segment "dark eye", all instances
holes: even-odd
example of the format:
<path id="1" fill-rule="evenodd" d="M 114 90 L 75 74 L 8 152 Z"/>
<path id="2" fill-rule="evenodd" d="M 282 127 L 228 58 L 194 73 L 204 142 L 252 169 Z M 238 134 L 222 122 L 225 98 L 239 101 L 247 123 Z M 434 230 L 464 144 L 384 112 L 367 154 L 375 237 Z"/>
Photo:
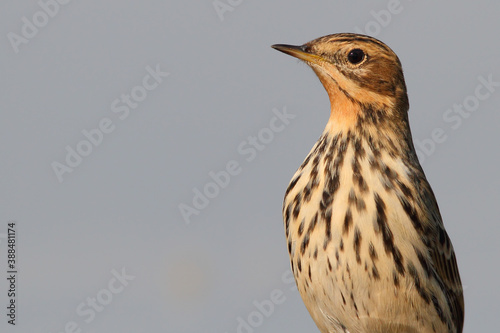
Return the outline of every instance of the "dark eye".
<path id="1" fill-rule="evenodd" d="M 357 64 L 361 62 L 365 57 L 363 50 L 359 49 L 354 49 L 350 51 L 347 57 L 348 61 L 353 64 Z"/>

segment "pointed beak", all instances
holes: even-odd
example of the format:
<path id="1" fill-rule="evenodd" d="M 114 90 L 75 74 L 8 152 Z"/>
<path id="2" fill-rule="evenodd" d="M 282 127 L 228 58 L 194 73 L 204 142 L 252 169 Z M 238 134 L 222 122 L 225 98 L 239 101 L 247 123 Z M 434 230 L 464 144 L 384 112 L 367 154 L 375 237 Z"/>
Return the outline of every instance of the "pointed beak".
<path id="1" fill-rule="evenodd" d="M 283 44 L 277 44 L 270 46 L 273 48 L 284 53 L 292 56 L 309 63 L 314 63 L 316 64 L 325 60 L 321 57 L 308 51 L 308 47 L 304 45 L 300 46 L 289 45 Z"/>

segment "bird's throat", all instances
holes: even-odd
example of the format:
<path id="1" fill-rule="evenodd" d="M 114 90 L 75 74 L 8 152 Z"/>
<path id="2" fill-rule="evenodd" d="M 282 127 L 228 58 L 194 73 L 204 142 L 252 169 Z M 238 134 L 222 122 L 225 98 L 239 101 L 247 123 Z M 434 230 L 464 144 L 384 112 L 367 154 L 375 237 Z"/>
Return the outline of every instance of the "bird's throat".
<path id="1" fill-rule="evenodd" d="M 362 109 L 360 105 L 354 102 L 348 98 L 340 91 L 333 94 L 329 94 L 331 106 L 330 113 L 329 123 L 337 128 L 346 130 L 355 127 L 358 120 L 362 115 Z M 335 132 L 333 127 L 331 132 Z"/>
<path id="2" fill-rule="evenodd" d="M 388 120 L 391 115 L 395 114 L 394 109 L 397 105 L 395 96 L 383 95 L 362 88 L 352 81 L 344 77 L 340 74 L 335 76 L 334 73 L 325 71 L 321 68 L 313 66 L 314 70 L 328 94 L 331 106 L 330 113 L 329 124 L 333 125 L 339 129 L 346 131 L 360 124 L 360 120 L 370 119 L 372 111 L 383 112 Z"/>

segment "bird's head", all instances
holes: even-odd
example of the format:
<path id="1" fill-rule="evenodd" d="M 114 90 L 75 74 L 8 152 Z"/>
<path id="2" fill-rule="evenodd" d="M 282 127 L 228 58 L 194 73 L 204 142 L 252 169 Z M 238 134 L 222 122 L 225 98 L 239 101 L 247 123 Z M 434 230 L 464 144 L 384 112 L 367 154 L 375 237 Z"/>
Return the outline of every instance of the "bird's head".
<path id="1" fill-rule="evenodd" d="M 367 112 L 376 111 L 383 111 L 385 115 L 405 119 L 408 108 L 408 101 L 405 83 L 401 64 L 396 54 L 387 46 L 379 40 L 365 35 L 343 33 L 325 36 L 311 41 L 301 46 L 278 44 L 271 46 L 276 49 L 306 62 L 316 73 L 328 93 L 331 103 L 331 116 L 340 120 L 355 119 L 371 117 Z"/>

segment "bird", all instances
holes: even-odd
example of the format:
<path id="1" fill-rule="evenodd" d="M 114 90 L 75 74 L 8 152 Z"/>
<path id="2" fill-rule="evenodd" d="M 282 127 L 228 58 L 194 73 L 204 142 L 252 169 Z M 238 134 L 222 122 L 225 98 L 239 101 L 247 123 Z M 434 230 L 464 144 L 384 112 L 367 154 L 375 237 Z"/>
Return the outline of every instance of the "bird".
<path id="1" fill-rule="evenodd" d="M 397 55 L 386 44 L 370 36 L 351 33 L 339 33 L 318 38 L 300 46 L 276 44 L 272 48 L 299 59 L 311 67 L 326 90 L 330 101 L 330 115 L 324 131 L 292 178 L 286 190 L 282 208 L 285 233 L 292 271 L 302 299 L 312 318 L 322 333 L 432 333 L 462 333 L 464 317 L 463 290 L 454 249 L 444 226 L 435 196 L 420 164 L 413 143 L 408 119 L 409 101 L 401 63 Z"/>

